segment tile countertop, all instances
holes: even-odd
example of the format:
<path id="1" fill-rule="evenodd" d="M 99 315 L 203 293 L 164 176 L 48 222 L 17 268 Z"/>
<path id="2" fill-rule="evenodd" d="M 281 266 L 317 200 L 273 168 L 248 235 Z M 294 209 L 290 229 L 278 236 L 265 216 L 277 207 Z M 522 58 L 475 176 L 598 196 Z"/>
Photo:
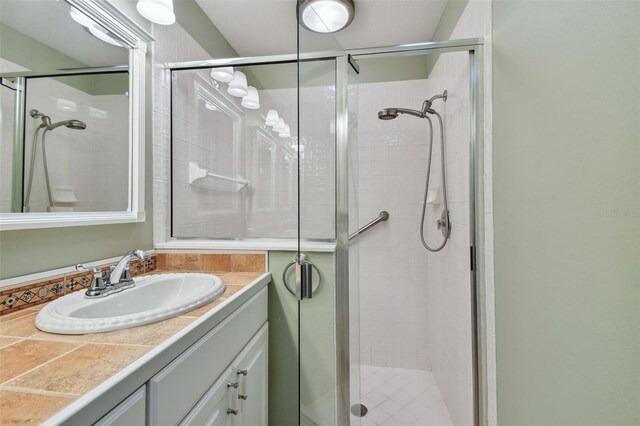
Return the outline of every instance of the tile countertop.
<path id="1" fill-rule="evenodd" d="M 226 273 L 220 275 L 227 288 L 221 297 L 213 302 L 177 317 L 146 325 L 112 332 L 82 335 L 68 335 L 52 334 L 40 331 L 35 326 L 35 317 L 44 304 L 0 317 L 0 425 L 11 424 L 39 424 L 70 405 L 82 397 L 87 403 L 102 396 L 107 390 L 106 382 L 127 367 L 143 367 L 143 362 L 168 352 L 164 358 L 169 360 L 175 358 L 168 347 L 177 342 L 177 355 L 239 306 L 271 280 L 268 273 Z M 215 324 L 203 324 L 220 312 Z M 125 394 L 119 399 L 123 399 L 129 394 Z"/>

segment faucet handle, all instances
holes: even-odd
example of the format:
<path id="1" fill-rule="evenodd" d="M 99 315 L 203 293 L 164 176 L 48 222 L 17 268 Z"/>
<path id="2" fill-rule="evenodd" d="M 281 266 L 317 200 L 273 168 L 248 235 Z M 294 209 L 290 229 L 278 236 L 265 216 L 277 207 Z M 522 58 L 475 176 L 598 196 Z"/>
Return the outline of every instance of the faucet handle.
<path id="1" fill-rule="evenodd" d="M 95 276 L 99 275 L 102 276 L 102 272 L 101 268 L 97 267 L 87 267 L 82 264 L 77 264 L 74 268 L 78 271 L 86 272 L 84 271 L 91 271 L 94 275 Z"/>
<path id="2" fill-rule="evenodd" d="M 102 271 L 100 267 L 91 267 L 87 268 L 82 264 L 77 264 L 75 268 L 79 271 L 91 271 L 93 274 L 93 282 L 91 286 L 93 288 L 100 288 L 104 286 L 103 276 Z"/>

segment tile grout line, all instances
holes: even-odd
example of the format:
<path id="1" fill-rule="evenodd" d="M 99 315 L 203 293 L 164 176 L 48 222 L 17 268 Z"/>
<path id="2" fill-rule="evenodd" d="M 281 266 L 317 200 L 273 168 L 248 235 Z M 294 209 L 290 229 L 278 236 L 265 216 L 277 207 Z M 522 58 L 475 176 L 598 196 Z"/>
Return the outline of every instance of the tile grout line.
<path id="1" fill-rule="evenodd" d="M 65 393 L 53 391 L 41 390 L 37 389 L 25 388 L 17 386 L 0 385 L 0 391 L 14 392 L 18 392 L 34 394 L 50 396 L 54 396 L 70 398 L 76 399 L 82 396 L 82 394 Z"/>
<path id="2" fill-rule="evenodd" d="M 26 375 L 59 359 L 87 345 L 86 344 L 82 344 L 53 358 L 26 371 L 12 378 L 7 380 L 4 382 L 0 383 L 0 386 L 4 386 L 8 383 L 17 379 L 21 378 Z"/>

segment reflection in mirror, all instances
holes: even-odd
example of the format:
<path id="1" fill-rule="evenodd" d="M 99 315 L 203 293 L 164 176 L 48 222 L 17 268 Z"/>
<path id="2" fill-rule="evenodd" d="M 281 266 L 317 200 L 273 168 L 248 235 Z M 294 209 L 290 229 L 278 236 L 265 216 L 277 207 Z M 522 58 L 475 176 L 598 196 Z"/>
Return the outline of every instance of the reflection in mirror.
<path id="1" fill-rule="evenodd" d="M 122 211 L 128 208 L 128 74 L 124 73 L 80 75 L 52 78 L 29 78 L 26 82 L 26 108 L 23 180 L 24 193 L 23 212 L 69 211 Z"/>
<path id="2" fill-rule="evenodd" d="M 1 139 L 0 144 L 0 213 L 85 212 L 127 211 L 131 209 L 130 179 L 131 175 L 129 57 L 128 46 L 104 26 L 99 24 L 67 2 L 52 0 L 27 1 L 1 0 L 0 5 L 0 106 Z"/>

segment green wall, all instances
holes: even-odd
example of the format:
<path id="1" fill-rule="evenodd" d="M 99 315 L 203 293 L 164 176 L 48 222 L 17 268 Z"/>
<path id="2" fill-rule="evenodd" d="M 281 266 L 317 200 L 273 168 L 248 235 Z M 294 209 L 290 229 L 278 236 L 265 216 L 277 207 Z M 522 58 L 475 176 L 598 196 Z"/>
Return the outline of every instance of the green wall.
<path id="1" fill-rule="evenodd" d="M 288 426 L 298 425 L 298 406 L 302 407 L 301 416 L 303 424 L 313 424 L 328 426 L 335 424 L 336 408 L 335 404 L 336 398 L 335 300 L 334 253 L 309 253 L 310 258 L 322 273 L 321 287 L 314 293 L 313 298 L 302 302 L 298 312 L 298 303 L 294 295 L 286 290 L 282 281 L 282 273 L 287 264 L 295 258 L 296 252 L 271 252 L 269 254 L 269 270 L 273 276 L 269 289 L 269 425 Z M 290 279 L 293 280 L 293 268 L 290 268 Z M 298 360 L 298 352 L 303 362 L 300 366 Z"/>
<path id="2" fill-rule="evenodd" d="M 498 423 L 508 425 L 640 425 L 640 1 L 581 2 L 545 1 L 496 1 L 493 5 L 493 113 L 495 265 Z"/>

